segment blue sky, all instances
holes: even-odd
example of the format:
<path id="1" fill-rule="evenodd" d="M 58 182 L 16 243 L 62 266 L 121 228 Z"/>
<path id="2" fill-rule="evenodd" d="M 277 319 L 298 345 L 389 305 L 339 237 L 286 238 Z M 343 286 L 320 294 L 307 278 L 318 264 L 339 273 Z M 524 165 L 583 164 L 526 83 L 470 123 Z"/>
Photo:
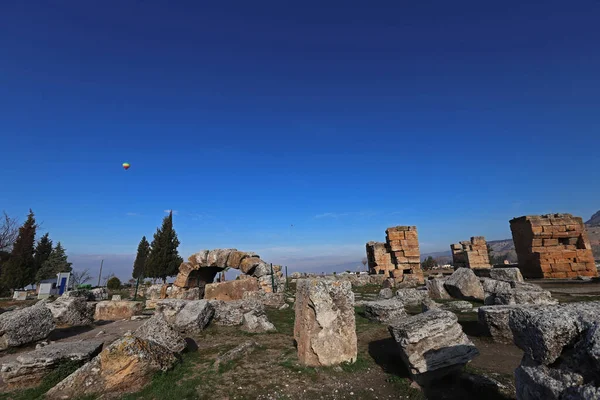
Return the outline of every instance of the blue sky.
<path id="1" fill-rule="evenodd" d="M 345 1 L 316 2 L 246 1 L 201 2 L 131 1 L 4 1 L 0 6 L 0 119 L 2 182 L 0 208 L 23 219 L 31 206 L 53 239 L 61 241 L 76 260 L 104 257 L 118 259 L 106 267 L 126 277 L 130 270 L 130 260 L 142 235 L 151 236 L 168 209 L 176 210 L 175 221 L 183 257 L 203 248 L 230 247 L 257 251 L 270 262 L 290 262 L 297 269 L 312 265 L 359 261 L 368 240 L 383 240 L 388 225 L 418 225 L 422 251 L 447 250 L 450 243 L 481 234 L 492 240 L 510 237 L 508 219 L 519 215 L 566 211 L 587 218 L 600 208 L 599 164 L 600 128 L 600 52 L 600 1 L 585 0 L 577 2 L 531 1 L 495 3 L 476 1 L 369 2 Z M 133 166 L 126 172 L 120 166 L 125 160 Z"/>

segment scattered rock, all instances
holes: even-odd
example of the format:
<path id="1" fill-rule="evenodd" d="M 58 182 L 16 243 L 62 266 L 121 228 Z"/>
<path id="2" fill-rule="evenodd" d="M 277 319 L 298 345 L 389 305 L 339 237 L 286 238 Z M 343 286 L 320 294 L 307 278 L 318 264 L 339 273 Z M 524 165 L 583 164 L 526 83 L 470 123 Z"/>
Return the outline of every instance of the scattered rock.
<path id="1" fill-rule="evenodd" d="M 471 269 L 467 268 L 459 268 L 444 282 L 444 286 L 448 292 L 452 297 L 467 300 L 472 300 L 483 301 L 485 297 L 484 291 L 479 279 Z"/>
<path id="2" fill-rule="evenodd" d="M 403 362 L 407 365 L 413 379 L 421 385 L 426 385 L 442 377 L 460 372 L 465 365 L 479 353 L 476 348 L 463 332 L 456 316 L 448 311 L 432 309 L 424 313 L 414 316 L 389 326 L 390 333 L 400 347 Z"/>
<path id="3" fill-rule="evenodd" d="M 550 292 L 545 290 L 539 291 L 533 291 L 528 289 L 512 288 L 508 290 L 499 292 L 495 294 L 495 303 L 498 305 L 514 305 L 518 304 L 549 305 L 553 305 L 558 303 L 558 300 L 552 298 Z"/>
<path id="4" fill-rule="evenodd" d="M 466 301 L 452 301 L 441 305 L 441 308 L 452 312 L 468 312 L 473 311 L 473 306 L 470 302 Z"/>
<path id="5" fill-rule="evenodd" d="M 88 299 L 88 300 L 93 301 L 103 301 L 108 299 L 108 292 L 107 288 L 94 288 L 96 289 L 92 289 L 89 291 L 90 295 Z"/>
<path id="6" fill-rule="evenodd" d="M 270 322 L 265 314 L 257 314 L 253 312 L 249 312 L 243 315 L 241 330 L 252 333 L 263 333 L 276 331 L 275 326 Z"/>
<path id="7" fill-rule="evenodd" d="M 96 304 L 94 319 L 97 320 L 116 320 L 129 319 L 134 315 L 138 315 L 142 313 L 145 305 L 141 302 L 127 301 L 102 301 Z"/>
<path id="8" fill-rule="evenodd" d="M 592 277 L 587 276 L 583 276 L 579 275 L 576 278 L 576 280 L 587 281 L 591 281 L 592 279 Z"/>
<path id="9" fill-rule="evenodd" d="M 297 343 L 298 357 L 301 364 L 309 366 L 330 366 L 339 364 L 343 362 L 355 362 L 357 357 L 357 341 L 355 323 L 354 296 L 350 282 L 346 281 L 331 281 L 324 279 L 312 278 L 310 279 L 299 279 L 297 283 L 295 314 L 294 337 Z"/>
<path id="10" fill-rule="evenodd" d="M 509 322 L 510 312 L 516 308 L 523 306 L 507 305 L 500 305 L 498 306 L 487 306 L 479 307 L 478 314 L 479 323 L 493 339 L 496 342 L 511 344 L 513 343 L 513 334 Z"/>
<path id="11" fill-rule="evenodd" d="M 259 289 L 258 280 L 251 277 L 247 279 L 229 281 L 217 283 L 211 283 L 206 285 L 204 299 L 211 300 L 222 300 L 226 301 L 235 300 L 240 300 L 246 292 L 257 292 Z"/>
<path id="12" fill-rule="evenodd" d="M 407 318 L 408 316 L 404 308 L 404 304 L 397 299 L 386 299 L 388 300 L 368 301 L 363 304 L 365 311 L 365 317 L 372 321 L 383 323 L 392 323 Z"/>
<path id="13" fill-rule="evenodd" d="M 111 299 L 111 301 L 122 301 L 121 295 L 113 295 Z"/>
<path id="14" fill-rule="evenodd" d="M 53 302 L 46 303 L 46 307 L 50 310 L 57 325 L 82 326 L 92 325 L 94 321 L 95 303 L 88 303 L 86 300 L 87 297 L 80 297 L 62 296 Z"/>
<path id="15" fill-rule="evenodd" d="M 44 339 L 55 329 L 55 324 L 52 313 L 46 306 L 46 302 L 42 301 L 32 306 L 0 314 L 0 350 L 4 350 L 10 347 L 14 347 Z"/>
<path id="16" fill-rule="evenodd" d="M 427 298 L 421 303 L 421 308 L 422 312 L 425 312 L 431 309 L 441 309 L 441 304 L 438 303 L 432 300 Z"/>
<path id="17" fill-rule="evenodd" d="M 252 312 L 258 315 L 265 313 L 264 305 L 256 300 L 238 300 L 236 301 L 231 301 L 227 302 L 223 301 L 210 301 L 215 310 L 214 317 L 214 322 L 219 325 L 234 326 L 242 324 L 244 314 Z"/>
<path id="18" fill-rule="evenodd" d="M 509 282 L 525 282 L 519 268 L 513 268 L 492 268 L 490 271 L 490 278 L 497 280 Z"/>
<path id="19" fill-rule="evenodd" d="M 381 300 L 390 299 L 394 297 L 394 294 L 391 288 L 383 288 L 385 289 L 381 289 L 378 295 L 378 298 Z"/>
<path id="20" fill-rule="evenodd" d="M 260 291 L 248 292 L 244 292 L 241 299 L 248 300 L 255 300 L 261 303 L 266 306 L 278 308 L 282 306 L 285 302 L 285 297 L 284 293 L 269 293 L 259 290 Z"/>
<path id="21" fill-rule="evenodd" d="M 445 288 L 443 279 L 434 278 L 426 281 L 426 286 L 429 293 L 429 297 L 433 299 L 440 300 L 450 299 L 452 298 Z"/>
<path id="22" fill-rule="evenodd" d="M 281 310 L 284 310 L 290 307 L 289 304 L 286 303 L 284 304 L 280 307 L 277 309 Z"/>
<path id="23" fill-rule="evenodd" d="M 485 297 L 484 302 L 485 305 L 494 305 L 497 293 L 510 291 L 511 287 L 510 283 L 504 281 L 487 278 L 480 278 L 484 292 Z"/>
<path id="24" fill-rule="evenodd" d="M 87 361 L 100 352 L 103 343 L 99 341 L 88 341 L 72 342 L 54 343 L 24 354 L 19 355 L 14 362 L 3 364 L 0 373 L 4 382 L 10 389 L 23 388 L 37 386 L 43 378 L 61 363 L 67 361 Z"/>
<path id="25" fill-rule="evenodd" d="M 230 362 L 234 361 L 243 357 L 255 350 L 259 346 L 257 342 L 253 341 L 249 341 L 243 343 L 221 355 L 217 357 L 214 366 L 215 369 L 218 370 L 220 366 Z"/>
<path id="26" fill-rule="evenodd" d="M 98 337 L 105 334 L 105 331 L 102 330 L 100 331 L 96 334 L 96 337 Z"/>
<path id="27" fill-rule="evenodd" d="M 187 346 L 185 339 L 176 331 L 172 325 L 168 323 L 164 315 L 159 313 L 155 315 L 135 330 L 134 335 L 140 338 L 154 342 L 167 348 L 174 353 L 179 353 L 185 350 Z"/>
<path id="28" fill-rule="evenodd" d="M 149 315 L 135 315 L 131 317 L 132 322 L 133 321 L 140 320 L 145 320 L 151 318 L 151 316 Z"/>
<path id="29" fill-rule="evenodd" d="M 516 385 L 517 399 L 530 400 L 557 400 L 562 399 L 561 394 L 568 386 L 573 386 L 583 384 L 583 378 L 575 374 L 563 373 L 560 371 L 551 369 L 544 366 L 536 366 L 520 365 L 515 371 L 515 381 Z"/>
<path id="30" fill-rule="evenodd" d="M 79 289 L 75 290 L 71 290 L 64 293 L 61 297 L 64 298 L 82 298 L 86 300 L 87 301 L 94 301 L 95 299 L 90 290 L 84 289 Z"/>
<path id="31" fill-rule="evenodd" d="M 171 299 L 157 300 L 156 307 L 156 313 L 163 314 L 165 318 L 177 331 L 191 334 L 200 332 L 206 328 L 215 314 L 215 309 L 210 301 L 204 300 L 191 300 Z"/>
<path id="32" fill-rule="evenodd" d="M 424 299 L 428 297 L 428 290 L 422 290 L 414 288 L 405 288 L 403 289 L 398 289 L 396 292 L 396 298 L 407 306 L 419 306 Z"/>
<path id="33" fill-rule="evenodd" d="M 46 399 L 55 400 L 53 399 L 77 398 L 101 394 L 105 397 L 123 393 L 129 393 L 138 391 L 148 384 L 156 372 L 169 370 L 178 360 L 170 350 L 156 343 L 133 336 L 128 336 L 114 342 L 89 362 L 77 370 L 55 386 L 46 393 Z"/>

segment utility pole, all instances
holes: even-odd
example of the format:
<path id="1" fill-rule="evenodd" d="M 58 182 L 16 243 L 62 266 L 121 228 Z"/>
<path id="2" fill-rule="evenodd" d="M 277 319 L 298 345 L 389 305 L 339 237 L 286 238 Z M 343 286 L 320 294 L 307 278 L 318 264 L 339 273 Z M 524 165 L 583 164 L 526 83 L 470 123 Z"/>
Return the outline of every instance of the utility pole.
<path id="1" fill-rule="evenodd" d="M 98 282 L 97 286 L 100 287 L 101 278 L 103 263 L 103 258 L 101 261 L 100 270 L 98 278 Z"/>

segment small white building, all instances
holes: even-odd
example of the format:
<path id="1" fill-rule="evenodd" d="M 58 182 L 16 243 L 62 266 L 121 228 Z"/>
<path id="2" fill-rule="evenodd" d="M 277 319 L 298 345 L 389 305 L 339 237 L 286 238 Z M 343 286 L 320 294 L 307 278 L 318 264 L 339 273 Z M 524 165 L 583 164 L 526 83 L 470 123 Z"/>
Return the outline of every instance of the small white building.
<path id="1" fill-rule="evenodd" d="M 38 286 L 38 299 L 42 299 L 47 298 L 51 296 L 59 296 L 72 288 L 71 276 L 71 272 L 62 272 L 57 274 L 57 278 L 52 279 L 52 278 L 41 281 Z"/>

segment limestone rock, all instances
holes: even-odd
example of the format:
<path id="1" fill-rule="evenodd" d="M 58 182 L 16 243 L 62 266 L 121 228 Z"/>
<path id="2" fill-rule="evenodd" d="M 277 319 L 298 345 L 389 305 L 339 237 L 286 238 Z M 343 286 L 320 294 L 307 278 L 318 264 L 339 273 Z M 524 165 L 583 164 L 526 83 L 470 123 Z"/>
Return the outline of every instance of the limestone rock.
<path id="1" fill-rule="evenodd" d="M 234 326 L 243 324 L 243 318 L 244 314 L 251 312 L 257 315 L 264 314 L 265 312 L 263 304 L 255 300 L 239 300 L 226 302 L 217 300 L 215 301 L 209 301 L 215 310 L 214 317 L 214 322 L 219 325 Z"/>
<path id="2" fill-rule="evenodd" d="M 111 299 L 111 301 L 122 301 L 121 295 L 113 295 Z"/>
<path id="3" fill-rule="evenodd" d="M 61 363 L 67 361 L 87 361 L 100 352 L 103 345 L 102 341 L 87 341 L 54 343 L 38 348 L 33 351 L 19 355 L 14 362 L 3 364 L 0 373 L 4 382 L 11 389 L 24 388 L 38 385 L 42 379 Z"/>
<path id="4" fill-rule="evenodd" d="M 409 318 L 389 326 L 390 332 L 395 341 L 399 344 L 403 361 L 408 368 L 413 378 L 420 384 L 428 384 L 433 381 L 447 375 L 453 374 L 459 371 L 473 358 L 480 353 L 463 332 L 455 315 L 448 311 L 432 309 L 424 313 Z"/>
<path id="5" fill-rule="evenodd" d="M 282 307 L 285 303 L 285 293 L 281 292 L 277 293 L 268 293 L 260 290 L 251 292 L 248 291 L 243 293 L 242 299 L 247 300 L 254 300 L 259 302 L 266 306 L 278 308 Z"/>
<path id="6" fill-rule="evenodd" d="M 489 306 L 479 307 L 478 312 L 478 319 L 479 323 L 493 339 L 496 342 L 505 343 L 509 344 L 513 343 L 513 334 L 509 322 L 510 314 L 513 309 L 523 306 L 507 305 L 500 305 L 498 306 Z"/>
<path id="7" fill-rule="evenodd" d="M 430 299 L 426 298 L 421 304 L 421 308 L 422 312 L 425 312 L 431 309 L 441 309 L 441 304 L 438 303 Z"/>
<path id="8" fill-rule="evenodd" d="M 142 313 L 144 308 L 144 303 L 137 301 L 101 301 L 96 304 L 94 319 L 97 320 L 116 320 L 129 319 L 134 315 L 138 315 Z"/>
<path id="9" fill-rule="evenodd" d="M 95 300 L 90 290 L 84 289 L 78 289 L 74 290 L 70 290 L 64 293 L 61 297 L 64 298 L 82 298 L 87 301 L 87 300 L 91 301 Z"/>
<path id="10" fill-rule="evenodd" d="M 241 262 L 240 266 L 240 270 L 245 274 L 252 275 L 256 267 L 260 264 L 262 260 L 260 258 L 256 257 L 245 257 Z"/>
<path id="11" fill-rule="evenodd" d="M 108 298 L 108 292 L 107 288 L 96 288 L 90 290 L 90 296 L 87 300 L 94 301 L 100 301 L 107 300 Z"/>
<path id="12" fill-rule="evenodd" d="M 222 300 L 226 301 L 242 299 L 245 292 L 255 292 L 259 290 L 258 280 L 255 278 L 250 278 L 248 279 L 228 281 L 219 283 L 213 283 L 205 285 L 205 292 L 204 299 L 211 300 Z"/>
<path id="13" fill-rule="evenodd" d="M 232 251 L 229 255 L 229 257 L 227 261 L 227 267 L 238 269 L 240 268 L 242 260 L 247 257 L 247 253 L 240 251 Z"/>
<path id="14" fill-rule="evenodd" d="M 266 275 L 271 275 L 271 270 L 270 265 L 269 265 L 265 262 L 261 260 L 257 265 L 254 270 L 252 274 L 252 276 L 259 278 Z"/>
<path id="15" fill-rule="evenodd" d="M 211 302 L 207 300 L 193 300 L 171 299 L 157 300 L 156 307 L 156 313 L 163 315 L 166 321 L 174 327 L 178 332 L 194 334 L 204 330 L 208 325 L 215 314 L 215 310 Z"/>
<path id="16" fill-rule="evenodd" d="M 134 331 L 134 335 L 140 338 L 154 342 L 165 347 L 175 353 L 179 353 L 185 350 L 187 346 L 185 339 L 177 332 L 171 324 L 169 324 L 163 314 L 158 313 L 145 322 Z"/>
<path id="17" fill-rule="evenodd" d="M 600 388 L 594 386 L 590 384 L 583 386 L 572 386 L 567 388 L 563 393 L 560 400 L 596 400 L 600 399 Z"/>
<path id="18" fill-rule="evenodd" d="M 526 289 L 512 288 L 506 291 L 502 291 L 495 294 L 495 303 L 499 305 L 531 304 L 544 305 L 549 305 L 558 304 L 557 300 L 552 298 L 550 292 L 545 290 L 539 291 L 534 291 Z"/>
<path id="19" fill-rule="evenodd" d="M 495 303 L 496 295 L 501 292 L 506 292 L 510 291 L 511 287 L 510 283 L 504 281 L 487 278 L 481 278 L 480 280 L 483 288 L 485 297 L 484 300 L 484 304 L 489 305 L 493 305 L 497 303 Z"/>
<path id="20" fill-rule="evenodd" d="M 408 316 L 404 308 L 404 304 L 397 299 L 386 299 L 388 300 L 370 301 L 364 303 L 365 315 L 369 320 L 384 323 L 392 323 L 407 318 Z"/>
<path id="21" fill-rule="evenodd" d="M 64 325 L 73 326 L 84 326 L 93 324 L 94 320 L 95 304 L 87 302 L 85 297 L 76 297 L 62 296 L 53 302 L 46 303 L 46 307 L 51 311 L 56 324 L 60 326 Z"/>
<path id="22" fill-rule="evenodd" d="M 4 350 L 10 347 L 14 347 L 44 339 L 55 329 L 55 324 L 52 313 L 46 306 L 46 302 L 42 301 L 32 306 L 0 314 L 0 350 Z"/>
<path id="23" fill-rule="evenodd" d="M 522 400 L 558 400 L 562 399 L 561 394 L 568 386 L 574 386 L 582 383 L 582 379 L 573 374 L 565 373 L 542 366 L 522 365 L 515 370 L 515 380 L 517 395 L 517 399 Z"/>
<path id="24" fill-rule="evenodd" d="M 396 292 L 396 298 L 403 303 L 408 306 L 416 306 L 420 305 L 423 300 L 428 297 L 428 290 L 422 290 L 414 288 L 406 288 L 404 289 L 398 289 Z"/>
<path id="25" fill-rule="evenodd" d="M 429 293 L 429 297 L 433 299 L 440 300 L 451 299 L 450 295 L 447 291 L 444 286 L 444 280 L 442 279 L 434 278 L 425 282 L 427 289 Z"/>
<path id="26" fill-rule="evenodd" d="M 270 322 L 265 314 L 257 314 L 253 312 L 249 312 L 243 315 L 241 330 L 252 333 L 263 333 L 276 331 L 275 326 Z"/>
<path id="27" fill-rule="evenodd" d="M 452 312 L 468 312 L 473 310 L 473 306 L 470 302 L 466 301 L 452 301 L 442 305 L 441 308 Z"/>
<path id="28" fill-rule="evenodd" d="M 93 359 L 70 375 L 47 392 L 46 398 L 52 400 L 56 399 L 75 398 L 97 395 L 107 397 L 118 394 L 136 392 L 148 384 L 156 372 L 169 370 L 178 360 L 170 350 L 156 343 L 133 336 L 127 336 L 114 342 Z"/>
<path id="29" fill-rule="evenodd" d="M 461 299 L 483 301 L 485 297 L 484 291 L 479 279 L 471 269 L 467 268 L 459 268 L 445 281 L 444 286 L 448 292 L 452 297 Z"/>
<path id="30" fill-rule="evenodd" d="M 191 300 L 200 300 L 202 297 L 201 293 L 202 289 L 198 287 L 188 288 L 184 288 L 173 285 L 170 289 L 172 289 L 168 293 L 168 298 L 176 299 Z M 155 299 L 154 304 L 157 303 Z"/>
<path id="31" fill-rule="evenodd" d="M 346 281 L 329 281 L 322 278 L 298 279 L 296 294 L 294 336 L 297 343 L 298 357 L 301 364 L 309 366 L 327 366 L 339 364 L 343 362 L 355 362 L 357 357 L 357 341 L 355 325 L 354 295 L 350 282 Z"/>
<path id="32" fill-rule="evenodd" d="M 525 282 L 519 268 L 512 267 L 510 268 L 492 268 L 490 271 L 490 278 L 503 281 L 510 282 Z"/>
<path id="33" fill-rule="evenodd" d="M 384 288 L 386 289 L 381 289 L 378 295 L 378 298 L 382 300 L 389 299 L 393 298 L 394 296 L 392 289 L 388 288 Z"/>

